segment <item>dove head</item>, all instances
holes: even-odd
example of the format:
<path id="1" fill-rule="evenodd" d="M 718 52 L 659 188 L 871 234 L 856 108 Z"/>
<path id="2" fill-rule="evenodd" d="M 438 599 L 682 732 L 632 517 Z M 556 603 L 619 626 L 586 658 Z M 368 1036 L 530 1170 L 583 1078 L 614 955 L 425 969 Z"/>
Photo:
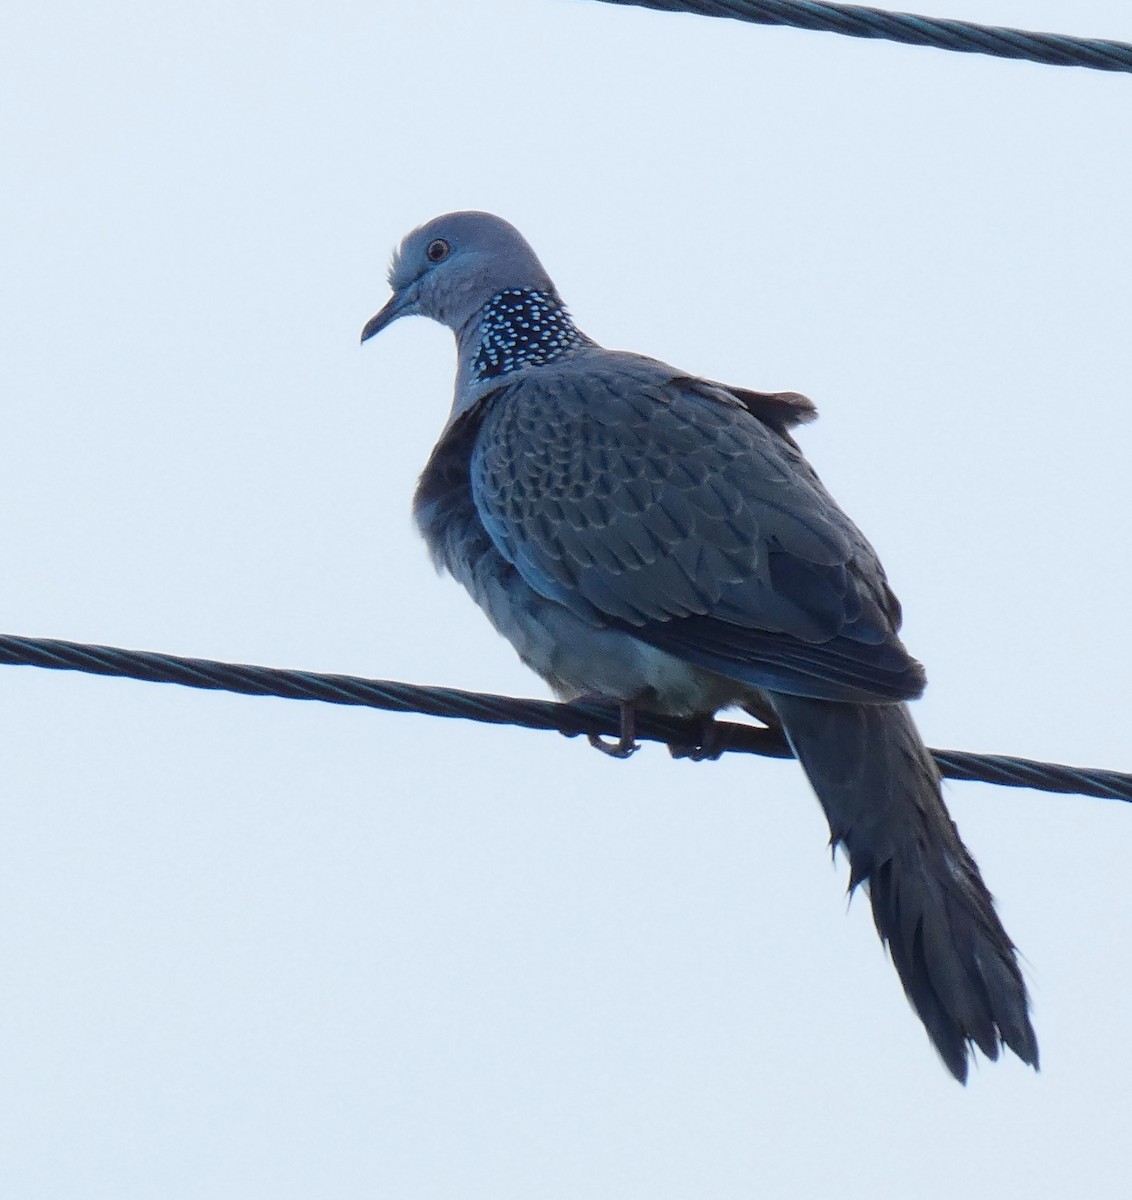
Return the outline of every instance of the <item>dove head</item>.
<path id="1" fill-rule="evenodd" d="M 388 276 L 394 296 L 362 329 L 363 343 L 402 316 L 419 315 L 430 317 L 452 329 L 460 340 L 491 299 L 509 290 L 532 291 L 557 297 L 549 276 L 524 238 L 512 225 L 492 214 L 480 212 L 459 212 L 437 217 L 407 235 L 394 256 Z"/>

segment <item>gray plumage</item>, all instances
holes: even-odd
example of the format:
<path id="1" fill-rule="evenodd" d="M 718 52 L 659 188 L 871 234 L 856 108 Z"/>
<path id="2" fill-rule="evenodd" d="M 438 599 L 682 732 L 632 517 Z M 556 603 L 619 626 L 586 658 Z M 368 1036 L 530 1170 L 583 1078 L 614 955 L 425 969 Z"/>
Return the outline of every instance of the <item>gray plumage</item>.
<path id="1" fill-rule="evenodd" d="M 456 213 L 437 218 L 406 237 L 389 271 L 394 296 L 363 330 L 363 342 L 402 315 L 426 315 L 454 329 L 459 349 L 455 397 L 449 420 L 422 475 L 415 502 L 415 518 L 436 562 L 463 585 L 526 662 L 564 699 L 600 695 L 623 705 L 702 719 L 737 704 L 782 727 L 851 862 L 851 887 L 866 884 L 877 925 L 910 1000 L 950 1071 L 965 1081 L 971 1044 L 994 1060 L 1002 1043 L 1036 1068 L 1039 1056 L 1017 959 L 974 861 L 960 839 L 941 798 L 939 776 L 903 702 L 921 694 L 925 674 L 898 638 L 901 610 L 871 545 L 831 499 L 789 432 L 815 415 L 809 401 L 794 393 L 759 393 L 692 377 L 656 360 L 600 347 L 576 328 L 540 261 L 513 226 L 488 213 Z"/>

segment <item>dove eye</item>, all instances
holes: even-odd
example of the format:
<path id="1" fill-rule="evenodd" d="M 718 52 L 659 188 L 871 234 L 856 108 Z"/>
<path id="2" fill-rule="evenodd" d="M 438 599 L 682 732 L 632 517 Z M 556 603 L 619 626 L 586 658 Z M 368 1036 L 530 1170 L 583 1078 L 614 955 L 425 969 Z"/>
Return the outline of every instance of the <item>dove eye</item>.
<path id="1" fill-rule="evenodd" d="M 434 263 L 439 262 L 446 258 L 450 251 L 450 246 L 448 242 L 442 239 L 434 239 L 428 246 L 426 250 L 426 255 L 429 260 Z"/>

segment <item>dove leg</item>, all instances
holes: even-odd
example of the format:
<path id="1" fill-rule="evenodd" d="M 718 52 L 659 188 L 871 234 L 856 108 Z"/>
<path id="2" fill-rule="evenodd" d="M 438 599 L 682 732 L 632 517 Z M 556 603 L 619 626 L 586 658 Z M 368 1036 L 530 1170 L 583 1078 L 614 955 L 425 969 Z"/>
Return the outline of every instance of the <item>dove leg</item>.
<path id="1" fill-rule="evenodd" d="M 588 734 L 588 740 L 591 746 L 612 757 L 619 759 L 627 759 L 639 749 L 639 744 L 636 740 L 636 709 L 632 703 L 621 702 L 618 706 L 620 713 L 620 736 L 618 741 L 612 742 L 597 734 Z"/>

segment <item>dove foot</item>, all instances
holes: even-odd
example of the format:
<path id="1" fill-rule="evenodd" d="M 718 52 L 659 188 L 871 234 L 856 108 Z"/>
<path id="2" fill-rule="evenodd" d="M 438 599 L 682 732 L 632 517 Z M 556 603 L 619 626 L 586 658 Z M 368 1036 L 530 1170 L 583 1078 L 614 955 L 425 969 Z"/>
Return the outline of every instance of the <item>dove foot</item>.
<path id="1" fill-rule="evenodd" d="M 619 759 L 627 759 L 639 749 L 639 744 L 636 740 L 636 712 L 632 704 L 623 703 L 619 705 L 621 723 L 618 741 L 610 741 L 597 734 L 588 734 L 588 740 L 590 745 L 611 757 Z"/>
<path id="2" fill-rule="evenodd" d="M 699 719 L 699 736 L 694 744 L 668 743 L 668 749 L 673 759 L 687 759 L 697 762 L 718 760 L 729 746 L 725 731 L 712 714 Z"/>

